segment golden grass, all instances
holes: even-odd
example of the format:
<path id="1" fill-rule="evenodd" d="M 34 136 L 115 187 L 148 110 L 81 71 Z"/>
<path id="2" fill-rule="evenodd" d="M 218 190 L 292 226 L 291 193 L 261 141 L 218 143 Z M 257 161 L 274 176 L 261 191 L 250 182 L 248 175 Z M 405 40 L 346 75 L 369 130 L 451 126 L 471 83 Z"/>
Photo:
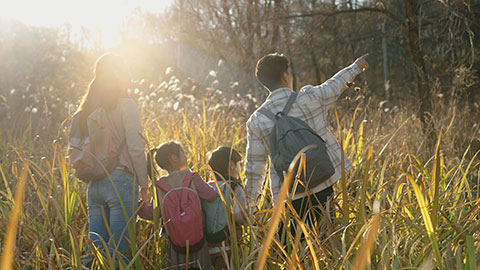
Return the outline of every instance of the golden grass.
<path id="1" fill-rule="evenodd" d="M 9 217 L 9 221 L 6 233 L 3 244 L 3 249 L 2 254 L 0 260 L 0 265 L 1 269 L 8 270 L 12 269 L 12 264 L 14 257 L 14 253 L 18 222 L 21 213 L 24 195 L 26 185 L 27 173 L 27 168 L 23 168 L 20 177 L 18 178 L 19 182 L 18 183 L 17 190 L 15 193 L 14 204 Z M 25 162 L 24 167 L 28 166 Z"/>
<path id="2" fill-rule="evenodd" d="M 247 221 L 250 225 L 242 228 L 239 237 L 233 237 L 229 244 L 233 250 L 232 261 L 228 262 L 231 269 L 405 269 L 429 267 L 440 269 L 478 269 L 480 223 L 478 218 L 480 202 L 473 170 L 479 163 L 466 154 L 464 144 L 478 132 L 478 127 L 472 131 L 472 123 L 466 123 L 470 110 L 440 108 L 443 113 L 434 115 L 441 135 L 434 151 L 427 149 L 418 120 L 405 108 L 386 113 L 372 108 L 371 104 L 361 104 L 352 111 L 342 110 L 343 118 L 337 113 L 334 120 L 336 133 L 345 152 L 354 165 L 354 169 L 348 173 L 343 172 L 341 181 L 335 185 L 335 215 L 324 217 L 313 226 L 309 226 L 294 212 L 288 197 L 286 188 L 282 188 L 282 198 L 287 198 L 287 204 L 275 204 L 265 189 L 259 203 L 259 212 Z M 2 255 L 2 269 L 80 269 L 80 263 L 87 254 L 88 237 L 85 185 L 73 179 L 65 154 L 65 140 L 59 140 L 54 144 L 33 142 L 30 137 L 16 139 L 0 137 L 0 146 L 10 157 L 0 160 L 0 200 Z M 201 115 L 170 116 L 167 120 L 149 115 L 144 121 L 145 136 L 150 146 L 171 139 L 180 141 L 188 153 L 190 166 L 208 179 L 205 153 L 221 145 L 231 146 L 243 153 L 245 148 L 245 128 L 242 122 L 233 122 L 228 116 L 204 109 Z M 136 234 L 129 232 L 135 248 L 132 253 L 133 261 L 128 265 L 121 265 L 120 269 L 157 269 L 166 261 L 162 252 L 166 245 L 166 239 L 159 236 L 162 221 L 157 217 L 155 222 L 136 220 Z M 295 236 L 287 233 L 284 246 L 276 237 L 277 225 L 283 217 L 299 228 Z M 94 250 L 95 269 L 111 269 L 115 263 L 108 255 Z M 469 127 L 471 132 L 457 132 Z M 158 208 L 158 203 L 154 197 L 154 205 Z"/>

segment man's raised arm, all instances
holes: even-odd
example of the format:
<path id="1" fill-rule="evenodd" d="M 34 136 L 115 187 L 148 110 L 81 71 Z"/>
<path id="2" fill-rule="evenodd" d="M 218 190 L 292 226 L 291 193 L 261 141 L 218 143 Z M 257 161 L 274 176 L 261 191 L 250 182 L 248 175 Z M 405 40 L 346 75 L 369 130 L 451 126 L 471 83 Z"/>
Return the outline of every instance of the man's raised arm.
<path id="1" fill-rule="evenodd" d="M 347 83 L 352 82 L 358 74 L 368 69 L 368 63 L 365 61 L 369 54 L 366 54 L 356 59 L 354 63 L 338 72 L 333 76 L 329 79 L 320 85 L 316 86 L 307 85 L 300 90 L 303 91 L 314 96 L 317 100 L 318 98 L 324 106 L 328 106 L 337 100 L 340 95 L 347 87 Z"/>

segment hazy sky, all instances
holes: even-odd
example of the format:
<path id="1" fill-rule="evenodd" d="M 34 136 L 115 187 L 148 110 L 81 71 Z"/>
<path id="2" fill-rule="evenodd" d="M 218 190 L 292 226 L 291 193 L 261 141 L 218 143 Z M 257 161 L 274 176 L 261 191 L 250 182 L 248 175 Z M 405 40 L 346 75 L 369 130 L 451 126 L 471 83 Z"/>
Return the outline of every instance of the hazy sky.
<path id="1" fill-rule="evenodd" d="M 67 23 L 71 24 L 73 29 L 77 29 L 84 26 L 92 32 L 101 31 L 106 43 L 107 47 L 111 46 L 116 35 L 118 23 L 133 10 L 138 7 L 142 9 L 154 12 L 160 12 L 172 2 L 172 0 L 0 0 L 0 17 L 16 19 L 30 25 L 43 26 L 59 26 Z"/>
<path id="2" fill-rule="evenodd" d="M 160 11 L 166 7 L 172 0 L 0 0 L 0 16 L 12 18 L 34 25 L 51 26 L 60 25 L 67 22 L 77 25 L 91 26 L 98 22 L 103 22 L 111 20 L 117 20 L 121 17 L 124 16 L 137 7 L 153 11 Z"/>

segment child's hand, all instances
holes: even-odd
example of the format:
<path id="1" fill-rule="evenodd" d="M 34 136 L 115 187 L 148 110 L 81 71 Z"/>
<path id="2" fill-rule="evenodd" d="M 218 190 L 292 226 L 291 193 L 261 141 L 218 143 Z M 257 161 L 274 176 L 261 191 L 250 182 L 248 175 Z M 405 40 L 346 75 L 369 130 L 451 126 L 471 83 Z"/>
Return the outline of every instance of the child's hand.
<path id="1" fill-rule="evenodd" d="M 141 188 L 139 194 L 139 200 L 144 201 L 146 201 L 148 196 L 148 188 Z"/>

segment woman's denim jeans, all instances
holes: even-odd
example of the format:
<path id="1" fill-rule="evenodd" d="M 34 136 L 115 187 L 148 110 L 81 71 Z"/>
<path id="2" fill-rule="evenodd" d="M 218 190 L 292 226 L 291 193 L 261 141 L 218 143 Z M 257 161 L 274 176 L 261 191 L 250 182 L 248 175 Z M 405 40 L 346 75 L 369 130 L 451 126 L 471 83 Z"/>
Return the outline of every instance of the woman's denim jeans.
<path id="1" fill-rule="evenodd" d="M 124 170 L 116 169 L 110 173 L 111 179 L 108 177 L 100 181 L 90 182 L 88 186 L 87 196 L 89 225 L 89 237 L 95 246 L 101 250 L 106 249 L 101 239 L 108 244 L 109 250 L 112 256 L 116 247 L 119 252 L 129 257 L 126 253 L 128 250 L 128 234 L 127 221 L 129 226 L 134 226 L 135 222 L 135 218 L 131 218 L 138 204 L 137 198 L 138 196 L 138 190 L 134 178 L 131 174 Z M 112 183 L 112 180 L 118 192 L 118 196 Z M 123 202 L 124 208 L 122 207 Z"/>

